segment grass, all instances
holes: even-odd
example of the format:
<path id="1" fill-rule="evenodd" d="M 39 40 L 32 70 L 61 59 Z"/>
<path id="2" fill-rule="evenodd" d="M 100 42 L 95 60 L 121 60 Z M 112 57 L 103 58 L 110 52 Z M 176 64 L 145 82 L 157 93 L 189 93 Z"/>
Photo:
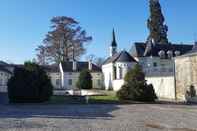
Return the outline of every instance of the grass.
<path id="1" fill-rule="evenodd" d="M 103 96 L 91 96 L 89 100 L 89 103 L 92 104 L 118 104 L 119 102 L 118 98 L 114 95 L 105 95 Z"/>
<path id="2" fill-rule="evenodd" d="M 115 92 L 109 91 L 104 91 L 106 92 L 102 92 L 106 95 L 96 96 L 90 96 L 89 99 L 89 104 L 116 104 L 120 103 L 117 97 L 116 96 Z M 86 100 L 85 102 L 85 98 L 74 97 L 68 96 L 52 96 L 49 102 L 46 103 L 49 104 L 85 104 Z"/>

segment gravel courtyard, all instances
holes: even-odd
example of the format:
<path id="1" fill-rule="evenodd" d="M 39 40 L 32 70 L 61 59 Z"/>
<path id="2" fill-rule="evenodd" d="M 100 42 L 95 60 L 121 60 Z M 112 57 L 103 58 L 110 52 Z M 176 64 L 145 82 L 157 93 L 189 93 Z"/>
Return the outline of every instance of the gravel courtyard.
<path id="1" fill-rule="evenodd" d="M 47 105 L 10 105 L 0 104 L 0 130 L 3 131 L 61 131 L 196 131 L 197 127 L 197 106 L 176 105 L 158 104 L 142 104 L 120 105 L 112 105 L 108 104 L 104 105 Z"/>

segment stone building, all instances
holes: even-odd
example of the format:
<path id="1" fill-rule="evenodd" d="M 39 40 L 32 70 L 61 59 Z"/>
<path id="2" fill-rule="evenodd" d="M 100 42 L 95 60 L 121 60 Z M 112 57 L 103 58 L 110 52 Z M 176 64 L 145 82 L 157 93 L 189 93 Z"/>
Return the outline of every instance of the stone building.
<path id="1" fill-rule="evenodd" d="M 103 77 L 102 73 L 101 68 L 94 64 L 94 63 L 86 61 L 82 62 L 83 61 L 70 61 L 66 62 L 61 62 L 60 64 L 56 64 L 45 66 L 44 67 L 44 68 L 46 71 L 51 80 L 53 86 L 55 90 L 68 90 L 76 88 L 76 83 L 78 80 L 79 75 L 82 70 L 89 70 L 91 74 L 93 83 L 93 88 L 95 88 L 99 89 L 103 88 Z"/>
<path id="2" fill-rule="evenodd" d="M 175 69 L 174 58 L 178 56 L 183 55 L 192 49 L 193 45 L 181 44 L 158 44 L 146 43 L 148 44 L 142 43 L 134 43 L 134 45 L 131 50 L 131 53 L 134 57 L 139 63 L 141 65 L 146 76 L 147 83 L 149 84 L 153 84 L 155 91 L 157 95 L 160 99 L 171 99 L 175 100 L 176 98 L 176 93 L 175 86 L 176 88 L 175 77 Z"/>
<path id="3" fill-rule="evenodd" d="M 90 70 L 91 76 L 92 74 L 93 88 L 99 88 L 99 89 L 103 88 L 103 75 L 100 67 L 99 67 L 91 62 L 71 61 L 67 61 L 69 62 L 65 62 L 58 64 L 49 65 L 45 66 L 42 66 L 47 73 L 50 78 L 51 82 L 54 87 L 54 90 L 69 90 L 75 88 L 76 88 L 76 83 L 78 79 L 78 77 L 81 71 L 87 69 L 85 70 Z M 0 92 L 7 92 L 7 83 L 11 76 L 13 75 L 15 67 L 23 67 L 23 65 L 9 64 L 0 61 Z"/>

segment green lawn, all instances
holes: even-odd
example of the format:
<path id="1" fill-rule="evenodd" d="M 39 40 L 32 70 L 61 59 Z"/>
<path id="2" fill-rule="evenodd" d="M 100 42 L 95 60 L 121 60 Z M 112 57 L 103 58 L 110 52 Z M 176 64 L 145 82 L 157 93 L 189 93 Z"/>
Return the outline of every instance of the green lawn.
<path id="1" fill-rule="evenodd" d="M 109 92 L 110 91 L 105 91 L 104 94 L 106 95 L 98 96 L 90 96 L 89 99 L 89 104 L 112 104 L 119 103 L 119 101 L 115 94 L 116 93 L 111 91 Z M 52 96 L 49 102 L 46 103 L 51 104 L 85 104 L 86 100 L 85 102 L 85 98 L 83 99 L 84 98 L 79 99 L 79 97 L 77 98 L 78 97 L 62 96 Z"/>
<path id="2" fill-rule="evenodd" d="M 119 101 L 117 97 L 113 95 L 107 95 L 103 96 L 91 96 L 89 100 L 89 103 L 92 104 L 114 104 L 119 103 Z"/>

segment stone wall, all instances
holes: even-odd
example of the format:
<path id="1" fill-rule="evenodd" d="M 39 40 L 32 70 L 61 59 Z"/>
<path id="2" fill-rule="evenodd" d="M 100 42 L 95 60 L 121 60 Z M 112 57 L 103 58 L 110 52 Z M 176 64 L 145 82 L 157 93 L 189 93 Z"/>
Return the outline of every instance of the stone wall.
<path id="1" fill-rule="evenodd" d="M 179 100 L 183 100 L 190 99 L 186 97 L 186 92 L 192 84 L 194 86 L 197 91 L 197 54 L 195 55 L 191 55 L 178 57 L 175 59 L 176 75 L 176 89 L 177 99 Z"/>

